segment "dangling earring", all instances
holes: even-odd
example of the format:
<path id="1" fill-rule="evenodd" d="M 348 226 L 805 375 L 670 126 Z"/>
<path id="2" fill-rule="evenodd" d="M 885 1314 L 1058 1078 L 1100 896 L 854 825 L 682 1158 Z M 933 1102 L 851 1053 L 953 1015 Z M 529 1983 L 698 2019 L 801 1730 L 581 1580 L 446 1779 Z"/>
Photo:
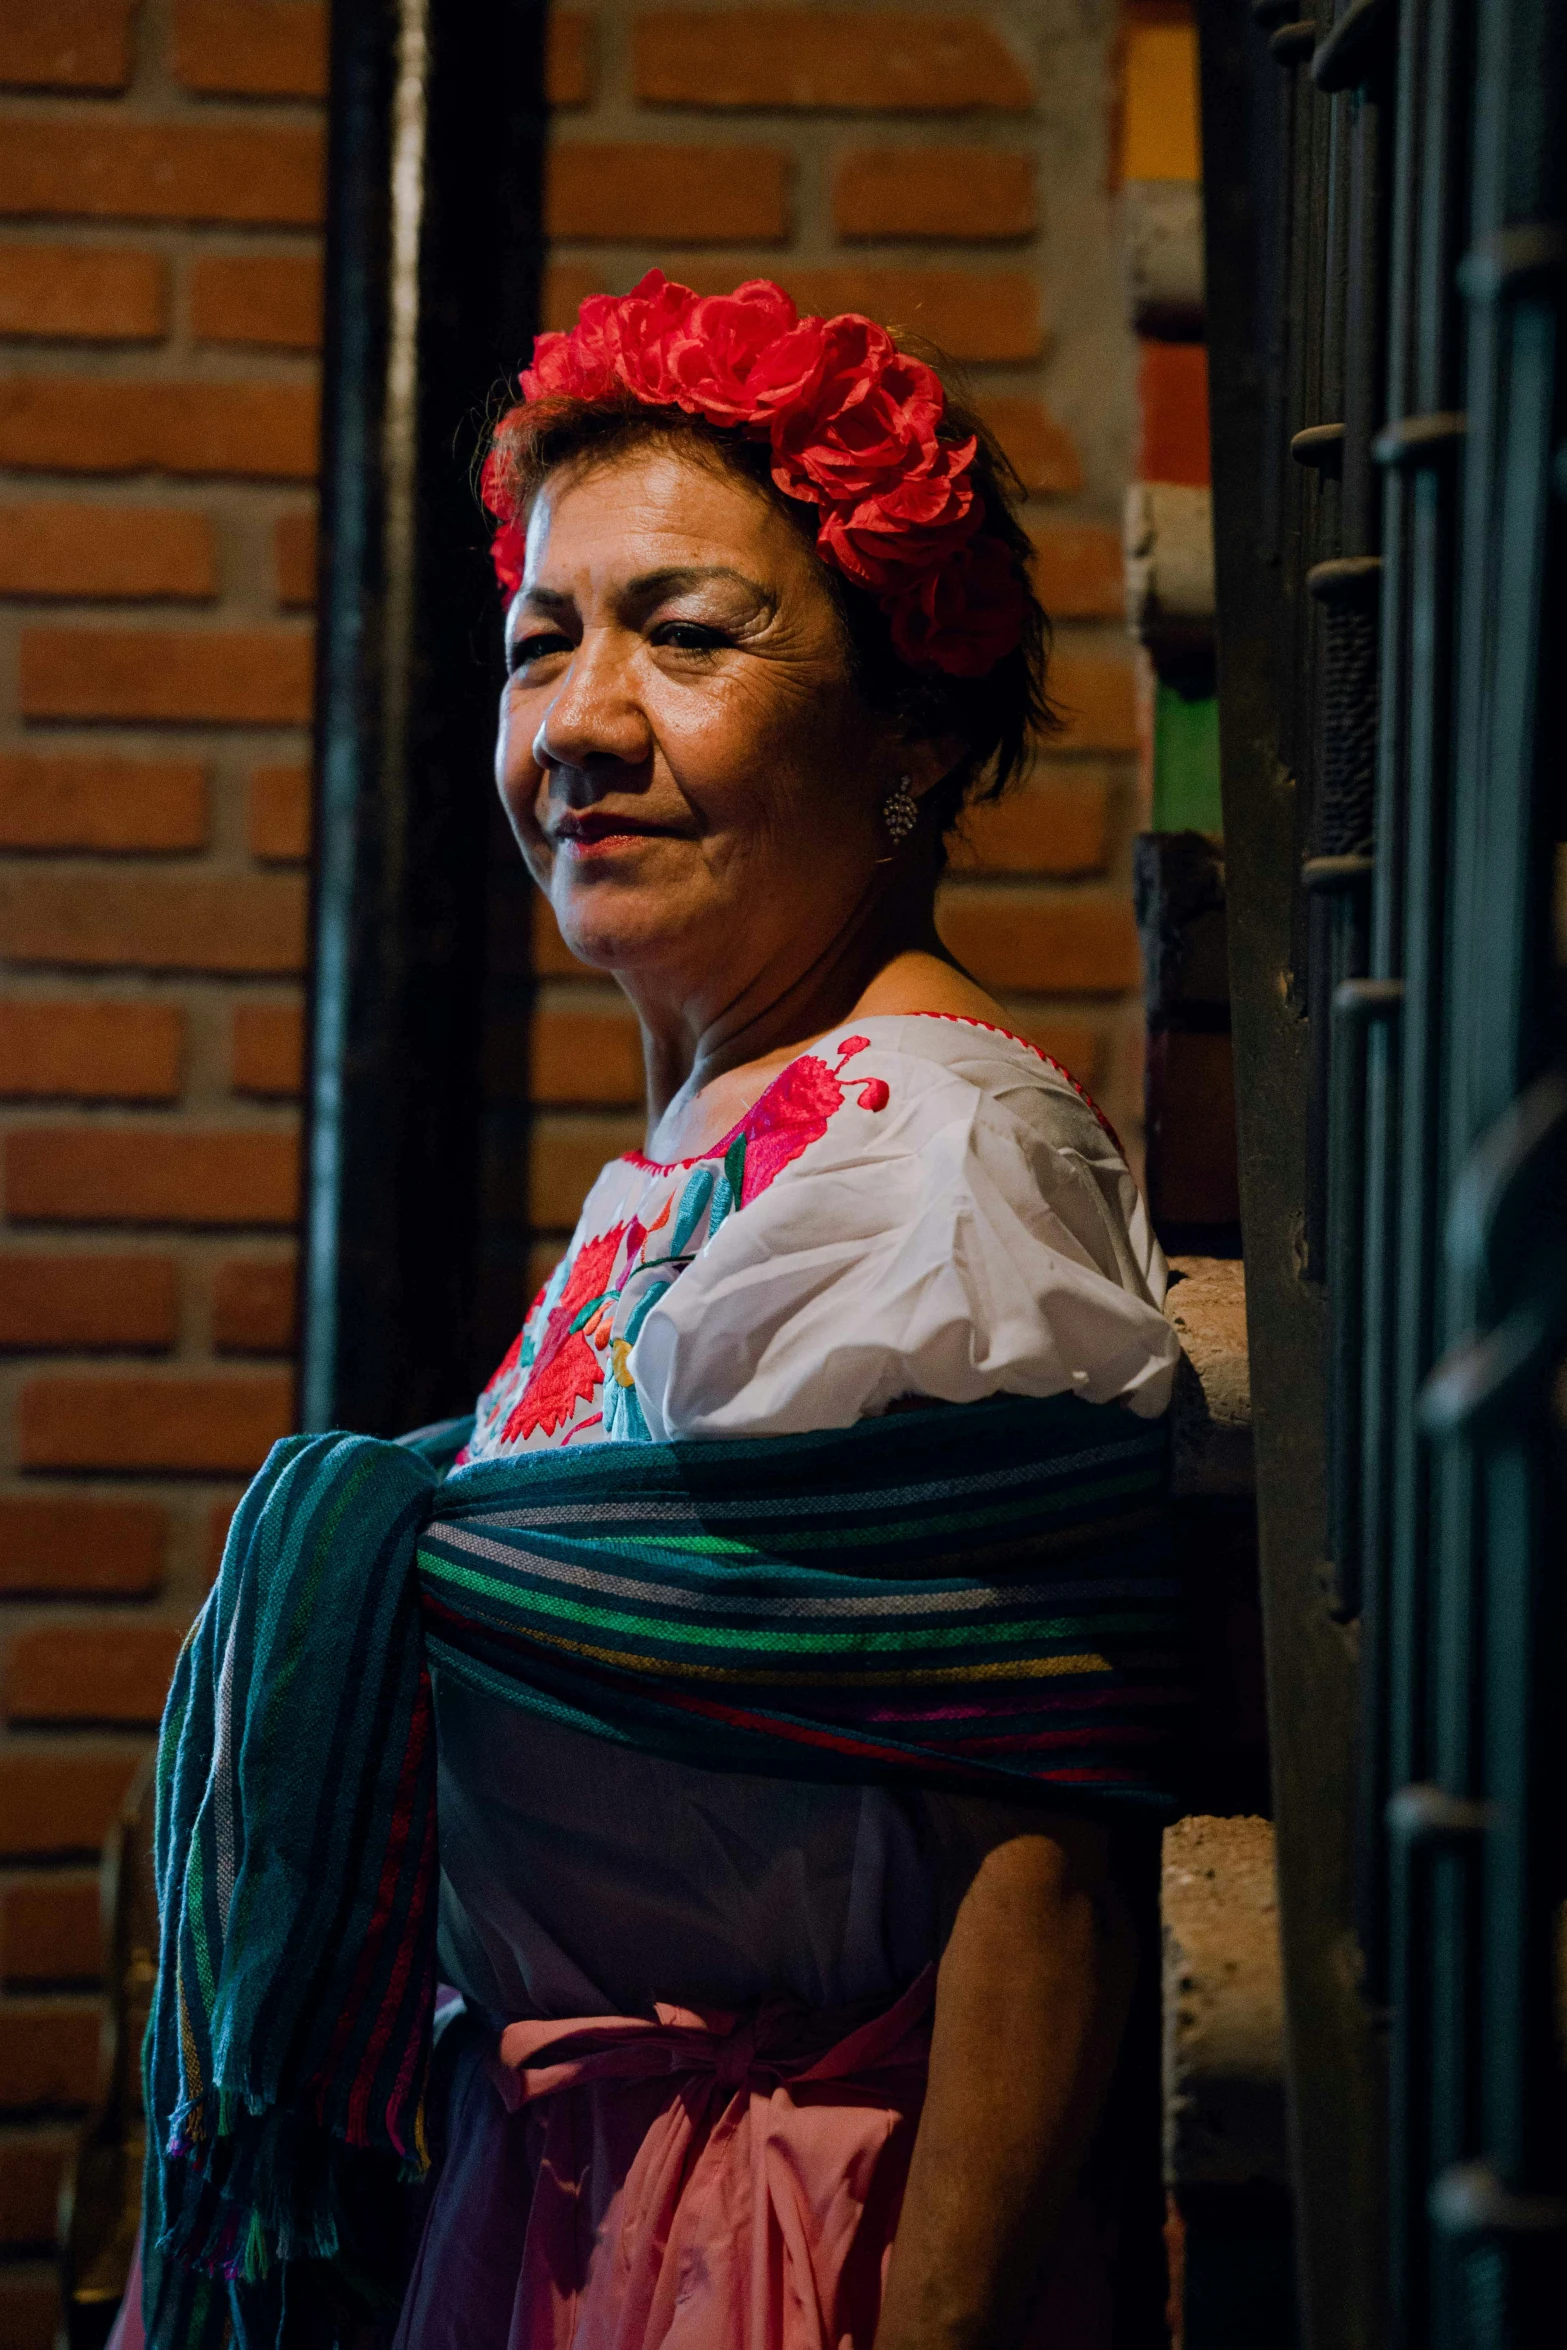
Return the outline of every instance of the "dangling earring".
<path id="1" fill-rule="evenodd" d="M 910 778 L 906 775 L 900 777 L 896 789 L 883 801 L 882 812 L 883 822 L 895 845 L 900 845 L 912 833 L 918 822 L 918 804 L 910 788 Z"/>

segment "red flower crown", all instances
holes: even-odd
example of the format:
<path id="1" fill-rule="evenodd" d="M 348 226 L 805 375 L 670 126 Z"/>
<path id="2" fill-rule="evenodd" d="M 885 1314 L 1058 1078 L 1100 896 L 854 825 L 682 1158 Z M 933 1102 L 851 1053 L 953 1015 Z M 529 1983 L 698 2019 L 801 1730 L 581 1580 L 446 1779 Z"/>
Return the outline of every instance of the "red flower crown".
<path id="1" fill-rule="evenodd" d="M 860 314 L 801 318 L 783 289 L 764 279 L 748 281 L 729 296 L 701 297 L 654 269 L 626 297 L 593 296 L 582 303 L 575 330 L 541 335 L 520 381 L 522 401 L 499 428 L 482 476 L 483 500 L 500 522 L 491 550 L 500 586 L 511 595 L 522 576 L 526 524 L 505 486 L 507 427 L 534 403 L 559 396 L 591 401 L 618 391 L 650 405 L 671 406 L 770 441 L 772 479 L 784 493 L 820 508 L 816 548 L 825 562 L 879 598 L 900 659 L 963 677 L 981 676 L 1021 642 L 1026 594 L 1010 549 L 984 529 L 985 505 L 971 478 L 977 442 L 940 439 L 946 408 L 945 390 L 931 367 L 900 351 L 884 328 Z"/>

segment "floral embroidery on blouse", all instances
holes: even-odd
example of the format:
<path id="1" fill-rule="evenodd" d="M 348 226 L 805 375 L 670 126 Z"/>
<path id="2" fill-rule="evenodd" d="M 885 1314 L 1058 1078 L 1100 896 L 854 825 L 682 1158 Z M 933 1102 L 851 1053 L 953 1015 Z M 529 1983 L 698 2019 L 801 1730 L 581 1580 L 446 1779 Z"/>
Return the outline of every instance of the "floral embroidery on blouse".
<path id="1" fill-rule="evenodd" d="M 646 1440 L 648 1432 L 636 1391 L 631 1355 L 641 1326 L 668 1288 L 727 1220 L 768 1188 L 781 1172 L 824 1135 L 833 1116 L 852 1095 L 866 1111 L 879 1112 L 891 1098 L 884 1079 L 845 1076 L 847 1065 L 871 1045 L 857 1033 L 839 1041 L 835 1067 L 813 1053 L 801 1055 L 782 1070 L 726 1137 L 694 1159 L 665 1164 L 632 1151 L 611 1166 L 646 1178 L 632 1205 L 624 1190 L 603 1231 L 581 1236 L 537 1295 L 521 1332 L 480 1396 L 469 1456 L 549 1442 L 563 1444 L 590 1431 L 611 1438 Z"/>

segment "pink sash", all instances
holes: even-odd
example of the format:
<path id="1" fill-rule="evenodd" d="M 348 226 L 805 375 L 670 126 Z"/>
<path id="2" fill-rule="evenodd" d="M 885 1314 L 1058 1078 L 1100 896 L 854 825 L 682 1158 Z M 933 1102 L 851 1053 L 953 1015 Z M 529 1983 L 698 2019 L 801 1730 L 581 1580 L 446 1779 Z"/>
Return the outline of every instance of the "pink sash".
<path id="1" fill-rule="evenodd" d="M 609 2018 L 511 2024 L 502 2035 L 490 2073 L 511 2111 L 537 2103 L 537 2167 L 508 2350 L 798 2350 L 870 2350 L 924 2087 L 936 1973 L 929 1967 L 891 2008 L 839 2037 L 843 2020 L 807 2015 L 793 2001 L 771 2001 L 744 2017 L 659 2006 L 656 2020 Z M 644 2083 L 652 2096 L 625 2093 Z"/>

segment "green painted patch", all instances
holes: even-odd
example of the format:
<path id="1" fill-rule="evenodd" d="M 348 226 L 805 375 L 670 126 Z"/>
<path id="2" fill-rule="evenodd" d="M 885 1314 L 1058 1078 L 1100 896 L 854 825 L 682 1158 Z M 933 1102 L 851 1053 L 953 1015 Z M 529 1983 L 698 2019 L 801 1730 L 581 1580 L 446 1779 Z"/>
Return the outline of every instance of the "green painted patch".
<path id="1" fill-rule="evenodd" d="M 1156 690 L 1152 829 L 1158 832 L 1197 831 L 1215 835 L 1222 834 L 1217 697 L 1188 698 L 1176 688 L 1161 681 Z"/>

